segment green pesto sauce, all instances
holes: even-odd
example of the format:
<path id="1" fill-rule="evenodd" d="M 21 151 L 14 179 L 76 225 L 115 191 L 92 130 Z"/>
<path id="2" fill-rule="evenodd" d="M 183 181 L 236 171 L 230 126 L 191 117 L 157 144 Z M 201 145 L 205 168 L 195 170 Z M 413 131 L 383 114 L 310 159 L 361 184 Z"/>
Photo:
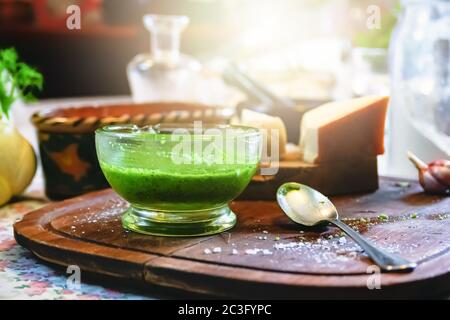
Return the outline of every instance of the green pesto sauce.
<path id="1" fill-rule="evenodd" d="M 184 170 L 180 172 L 168 170 L 122 167 L 112 165 L 100 162 L 101 167 L 108 181 L 115 191 L 134 206 L 145 209 L 164 210 L 200 210 L 222 206 L 239 195 L 247 185 L 256 171 L 256 165 L 227 165 L 217 170 L 206 169 L 202 172 L 189 173 Z"/>

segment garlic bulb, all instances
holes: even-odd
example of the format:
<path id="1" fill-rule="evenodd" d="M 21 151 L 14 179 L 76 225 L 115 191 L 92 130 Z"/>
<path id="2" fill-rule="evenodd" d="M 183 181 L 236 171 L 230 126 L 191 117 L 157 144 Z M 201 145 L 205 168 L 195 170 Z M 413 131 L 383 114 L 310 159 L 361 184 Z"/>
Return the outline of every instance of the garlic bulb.
<path id="1" fill-rule="evenodd" d="M 433 194 L 450 194 L 450 161 L 442 159 L 433 161 L 427 164 L 421 160 L 416 156 L 410 152 L 408 152 L 408 157 L 414 165 L 415 165 L 419 172 L 419 181 L 425 192 Z"/>

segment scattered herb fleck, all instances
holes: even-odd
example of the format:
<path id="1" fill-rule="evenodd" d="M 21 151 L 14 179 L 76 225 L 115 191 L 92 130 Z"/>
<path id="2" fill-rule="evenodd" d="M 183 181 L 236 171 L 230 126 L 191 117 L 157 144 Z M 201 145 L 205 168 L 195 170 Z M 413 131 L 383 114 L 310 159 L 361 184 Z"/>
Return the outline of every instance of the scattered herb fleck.
<path id="1" fill-rule="evenodd" d="M 389 216 L 385 213 L 383 213 L 378 216 L 379 220 L 384 221 L 385 221 L 389 220 Z"/>

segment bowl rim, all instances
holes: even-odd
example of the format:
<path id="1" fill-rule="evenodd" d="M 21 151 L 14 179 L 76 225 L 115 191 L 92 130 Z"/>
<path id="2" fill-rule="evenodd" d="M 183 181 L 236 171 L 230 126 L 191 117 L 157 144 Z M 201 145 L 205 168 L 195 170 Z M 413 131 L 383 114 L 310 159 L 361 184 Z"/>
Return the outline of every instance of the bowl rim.
<path id="1" fill-rule="evenodd" d="M 190 123 L 160 123 L 150 126 L 140 126 L 133 124 L 112 124 L 101 127 L 95 130 L 95 136 L 132 138 L 136 140 L 150 136 L 159 136 L 171 134 L 173 130 L 182 129 L 192 130 L 194 128 L 194 124 Z M 221 124 L 201 123 L 202 128 L 211 129 L 217 129 L 223 131 L 231 129 L 234 130 L 243 130 L 241 131 L 236 131 L 238 137 L 245 138 L 261 135 L 260 129 L 255 127 L 231 124 Z M 215 135 L 201 132 L 203 133 L 198 134 L 192 131 L 189 135 L 203 137 L 210 137 Z M 167 127 L 165 132 L 160 131 L 160 127 Z M 126 129 L 121 131 L 113 129 Z M 142 131 L 142 129 L 146 130 L 148 131 Z M 147 133 L 144 135 L 141 133 Z"/>

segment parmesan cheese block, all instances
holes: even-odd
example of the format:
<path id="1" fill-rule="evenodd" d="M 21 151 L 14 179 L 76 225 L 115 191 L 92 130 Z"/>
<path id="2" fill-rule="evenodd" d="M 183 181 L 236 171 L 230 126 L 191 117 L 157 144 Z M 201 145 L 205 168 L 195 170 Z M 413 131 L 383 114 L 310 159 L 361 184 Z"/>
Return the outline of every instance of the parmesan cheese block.
<path id="1" fill-rule="evenodd" d="M 372 157 L 384 153 L 384 129 L 387 107 L 389 98 L 384 96 L 369 96 L 350 100 L 333 102 L 325 104 L 305 113 L 301 121 L 300 138 L 300 151 L 305 162 L 312 163 L 320 163 L 345 160 L 357 157 Z"/>
<path id="2" fill-rule="evenodd" d="M 243 109 L 241 115 L 241 124 L 245 126 L 249 126 L 261 129 L 263 137 L 263 156 L 266 155 L 273 159 L 276 155 L 272 153 L 278 152 L 278 158 L 281 158 L 286 153 L 287 135 L 285 126 L 281 118 L 267 115 L 263 113 L 257 112 L 247 109 Z"/>

